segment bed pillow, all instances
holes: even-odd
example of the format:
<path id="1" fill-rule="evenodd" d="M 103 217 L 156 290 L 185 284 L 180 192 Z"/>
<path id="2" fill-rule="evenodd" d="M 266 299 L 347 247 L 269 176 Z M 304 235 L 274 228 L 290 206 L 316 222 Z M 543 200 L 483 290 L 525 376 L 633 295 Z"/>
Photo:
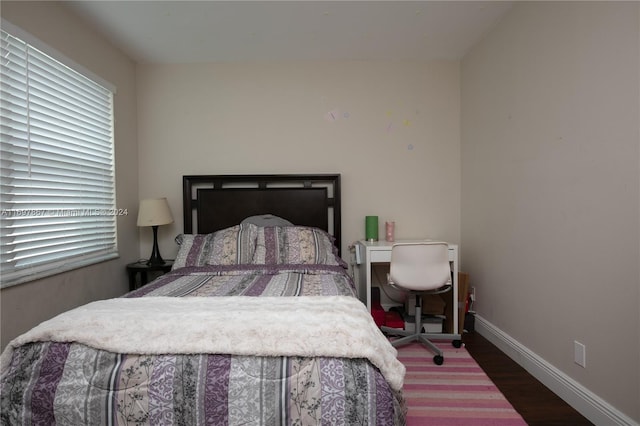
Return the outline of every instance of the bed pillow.
<path id="1" fill-rule="evenodd" d="M 250 223 L 245 223 L 214 232 L 210 242 L 211 246 L 206 260 L 206 264 L 211 265 L 230 265 L 251 264 L 253 260 L 256 247 L 256 242 L 258 230 L 258 226 Z"/>
<path id="2" fill-rule="evenodd" d="M 293 226 L 293 223 L 283 218 L 270 214 L 264 214 L 262 215 L 257 215 L 248 217 L 243 220 L 240 224 L 250 223 L 254 224 L 260 227 L 273 226 Z"/>
<path id="3" fill-rule="evenodd" d="M 172 267 L 172 270 L 184 267 L 193 266 L 202 266 L 206 264 L 206 260 L 210 249 L 210 241 L 213 235 L 214 234 L 180 234 L 174 239 L 179 246 L 179 249 Z"/>
<path id="4" fill-rule="evenodd" d="M 249 264 L 253 262 L 258 227 L 252 224 L 241 224 L 209 234 L 179 234 L 175 240 L 180 247 L 172 269 L 193 266 Z"/>
<path id="5" fill-rule="evenodd" d="M 298 226 L 289 226 L 285 227 L 275 226 L 258 228 L 256 246 L 253 264 L 318 264 L 343 266 L 344 262 L 337 256 L 337 249 L 334 244 L 334 238 L 326 232 L 318 228 Z"/>

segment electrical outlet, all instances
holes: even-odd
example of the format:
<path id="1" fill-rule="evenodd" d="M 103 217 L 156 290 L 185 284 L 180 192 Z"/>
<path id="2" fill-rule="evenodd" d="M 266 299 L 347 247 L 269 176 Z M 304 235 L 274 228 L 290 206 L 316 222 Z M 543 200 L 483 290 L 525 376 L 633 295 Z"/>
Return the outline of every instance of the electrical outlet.
<path id="1" fill-rule="evenodd" d="M 578 341 L 574 341 L 574 362 L 581 366 L 581 367 L 586 368 L 586 346 Z"/>

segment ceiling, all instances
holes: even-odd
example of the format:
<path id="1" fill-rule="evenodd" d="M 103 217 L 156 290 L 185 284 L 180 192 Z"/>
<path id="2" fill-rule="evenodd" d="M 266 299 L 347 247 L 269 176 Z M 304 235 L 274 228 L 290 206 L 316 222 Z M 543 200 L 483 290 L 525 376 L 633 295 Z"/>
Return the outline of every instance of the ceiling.
<path id="1" fill-rule="evenodd" d="M 64 2 L 138 63 L 180 63 L 258 61 L 339 60 L 397 60 L 420 61 L 439 59 L 455 60 L 461 58 L 510 9 L 512 1 L 367 1 L 361 0 L 321 1 L 244 1 L 116 1 L 74 0 Z"/>

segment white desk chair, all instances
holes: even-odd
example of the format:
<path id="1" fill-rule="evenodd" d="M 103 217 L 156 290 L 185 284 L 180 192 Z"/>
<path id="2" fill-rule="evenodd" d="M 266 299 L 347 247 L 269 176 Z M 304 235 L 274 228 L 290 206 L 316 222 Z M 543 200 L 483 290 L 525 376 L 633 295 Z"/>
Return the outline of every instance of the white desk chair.
<path id="1" fill-rule="evenodd" d="M 435 364 L 441 365 L 444 360 L 442 351 L 435 346 L 422 332 L 422 320 L 421 297 L 422 295 L 443 293 L 452 289 L 451 273 L 448 254 L 448 244 L 443 242 L 420 242 L 416 243 L 397 243 L 392 246 L 388 284 L 415 297 L 416 306 L 415 313 L 416 323 L 414 331 L 408 331 L 387 327 L 381 327 L 382 331 L 390 335 L 405 336 L 392 341 L 392 346 L 397 347 L 415 341 L 421 342 L 436 354 L 433 359 Z"/>

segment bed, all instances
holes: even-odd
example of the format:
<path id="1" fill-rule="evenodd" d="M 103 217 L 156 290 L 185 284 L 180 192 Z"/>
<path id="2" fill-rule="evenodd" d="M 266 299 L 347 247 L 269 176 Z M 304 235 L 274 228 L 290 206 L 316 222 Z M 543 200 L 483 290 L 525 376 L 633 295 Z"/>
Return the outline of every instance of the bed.
<path id="1" fill-rule="evenodd" d="M 405 369 L 396 357 L 397 353 L 378 329 L 364 305 L 357 299 L 354 285 L 339 254 L 341 245 L 340 212 L 340 175 L 213 175 L 183 176 L 184 233 L 175 238 L 180 247 L 171 271 L 146 285 L 119 298 L 90 303 L 45 322 L 12 341 L 0 357 L 1 377 L 0 412 L 2 424 L 230 425 L 405 425 L 406 407 L 401 393 Z"/>

